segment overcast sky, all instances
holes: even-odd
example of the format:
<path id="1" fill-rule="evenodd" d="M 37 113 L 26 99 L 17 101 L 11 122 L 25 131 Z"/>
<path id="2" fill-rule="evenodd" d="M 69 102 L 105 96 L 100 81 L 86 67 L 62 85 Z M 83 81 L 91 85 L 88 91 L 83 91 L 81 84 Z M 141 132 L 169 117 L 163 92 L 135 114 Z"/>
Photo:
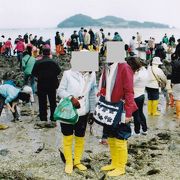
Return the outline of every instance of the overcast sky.
<path id="1" fill-rule="evenodd" d="M 0 0 L 0 28 L 29 28 L 56 27 L 58 23 L 66 18 L 75 14 L 81 13 L 90 16 L 94 18 L 99 18 L 108 15 L 112 15 L 124 18 L 128 20 L 149 21 L 163 23 L 180 28 L 180 9 L 179 11 L 180 4 L 180 0 Z"/>

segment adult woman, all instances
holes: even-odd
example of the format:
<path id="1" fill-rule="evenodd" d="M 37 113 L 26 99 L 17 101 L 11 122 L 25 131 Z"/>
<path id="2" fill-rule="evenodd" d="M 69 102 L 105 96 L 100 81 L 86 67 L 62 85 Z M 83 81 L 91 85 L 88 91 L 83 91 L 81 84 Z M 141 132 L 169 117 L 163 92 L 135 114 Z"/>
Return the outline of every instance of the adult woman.
<path id="1" fill-rule="evenodd" d="M 72 101 L 74 106 L 79 106 L 79 101 L 80 97 L 84 96 L 85 102 L 84 106 L 86 107 L 85 110 L 84 114 L 81 114 L 77 123 L 74 125 L 67 124 L 61 123 L 61 129 L 63 136 L 63 145 L 65 160 L 66 158 L 65 172 L 69 174 L 72 173 L 73 169 L 73 165 L 80 170 L 86 170 L 87 168 L 80 162 L 83 152 L 85 140 L 84 139 L 88 118 L 88 114 L 90 111 L 90 113 L 94 112 L 96 95 L 95 93 L 96 79 L 95 73 L 79 72 L 69 70 L 64 72 L 63 76 L 58 89 L 58 96 L 62 98 L 68 97 L 69 96 L 73 96 Z M 74 159 L 73 163 L 72 152 L 73 135 L 75 135 Z"/>
<path id="2" fill-rule="evenodd" d="M 148 69 L 148 75 L 149 79 L 147 84 L 146 87 L 147 92 L 148 96 L 148 115 L 159 116 L 160 114 L 161 113 L 157 112 L 158 103 L 159 95 L 159 91 L 160 87 L 159 86 L 158 81 L 162 81 L 166 83 L 167 79 L 165 75 L 161 69 L 158 66 L 162 64 L 162 63 L 159 57 L 154 57 L 152 62 L 152 66 L 149 66 Z"/>
<path id="3" fill-rule="evenodd" d="M 111 176 L 118 176 L 124 174 L 127 161 L 127 154 L 128 156 L 127 147 L 127 141 L 122 135 L 123 132 L 124 134 L 124 130 L 129 125 L 125 124 L 129 122 L 132 118 L 132 114 L 136 109 L 137 111 L 137 107 L 134 101 L 133 84 L 133 71 L 130 66 L 126 63 L 114 63 L 108 67 L 102 75 L 101 77 L 100 84 L 102 84 L 102 82 L 106 81 L 106 90 L 102 92 L 105 96 L 105 99 L 110 102 L 118 102 L 121 100 L 125 100 L 125 108 L 126 114 L 125 123 L 121 123 L 120 126 L 113 128 L 115 127 L 109 126 L 104 126 L 104 130 L 108 136 L 108 143 L 110 148 L 110 152 L 111 158 L 112 160 L 110 165 L 105 166 L 100 169 L 103 171 L 111 171 L 106 175 Z M 106 75 L 103 74 L 106 73 Z"/>
<path id="4" fill-rule="evenodd" d="M 135 95 L 134 96 L 137 107 L 138 105 L 138 110 L 133 113 L 134 121 L 134 130 L 136 135 L 140 135 L 140 129 L 142 126 L 142 134 L 145 135 L 147 134 L 147 130 L 146 117 L 144 116 L 143 109 L 144 102 L 145 96 L 145 89 L 148 79 L 148 73 L 145 67 L 141 66 L 140 60 L 139 62 L 138 59 L 131 57 L 127 60 L 128 63 L 131 67 L 135 73 L 134 76 L 134 91 Z"/>
<path id="5" fill-rule="evenodd" d="M 29 84 L 29 80 L 34 94 L 35 92 L 35 79 L 33 75 L 31 74 L 32 72 L 32 70 L 36 61 L 36 60 L 32 55 L 32 48 L 33 48 L 31 44 L 29 45 L 27 45 L 26 50 L 23 54 L 22 62 L 22 66 L 24 74 L 24 85 L 28 85 Z"/>

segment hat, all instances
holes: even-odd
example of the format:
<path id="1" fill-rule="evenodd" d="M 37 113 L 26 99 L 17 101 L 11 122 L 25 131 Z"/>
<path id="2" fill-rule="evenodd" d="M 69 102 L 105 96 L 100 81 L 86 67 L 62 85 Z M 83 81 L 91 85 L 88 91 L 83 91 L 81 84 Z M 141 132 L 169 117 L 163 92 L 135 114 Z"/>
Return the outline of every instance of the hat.
<path id="1" fill-rule="evenodd" d="M 159 57 L 154 57 L 152 63 L 153 64 L 159 65 L 163 64 L 161 61 Z"/>
<path id="2" fill-rule="evenodd" d="M 32 88 L 30 86 L 26 85 L 25 85 L 22 90 L 21 92 L 22 92 L 26 93 L 30 95 L 30 102 L 34 102 L 34 98 Z"/>

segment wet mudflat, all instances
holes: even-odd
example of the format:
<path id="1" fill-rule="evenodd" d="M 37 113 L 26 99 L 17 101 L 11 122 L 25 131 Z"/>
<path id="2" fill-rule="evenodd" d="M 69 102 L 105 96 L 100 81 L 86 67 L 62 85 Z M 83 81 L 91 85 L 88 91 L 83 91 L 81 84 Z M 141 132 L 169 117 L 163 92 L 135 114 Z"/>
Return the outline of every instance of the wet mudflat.
<path id="1" fill-rule="evenodd" d="M 64 165 L 60 157 L 58 149 L 62 143 L 62 136 L 60 132 L 60 127 L 58 122 L 56 128 L 48 128 L 38 127 L 35 125 L 38 121 L 37 96 L 36 99 L 36 103 L 33 107 L 33 111 L 28 105 L 24 106 L 20 105 L 21 113 L 21 122 L 11 123 L 12 116 L 10 112 L 3 111 L 0 122 L 9 125 L 9 129 L 0 132 L 0 179 L 11 180 L 62 180 L 97 179 L 113 179 L 132 180 L 136 179 L 147 180 L 159 180 L 163 179 L 168 180 L 176 180 L 180 179 L 180 173 L 179 169 L 180 163 L 180 129 L 179 122 L 173 118 L 174 111 L 171 107 L 166 108 L 162 98 L 161 107 L 162 115 L 158 117 L 147 117 L 147 121 L 149 128 L 147 136 L 131 137 L 128 142 L 129 150 L 128 161 L 125 175 L 115 178 L 108 178 L 105 173 L 100 172 L 100 167 L 110 162 L 109 159 L 109 155 L 108 146 L 99 144 L 102 132 L 102 127 L 95 124 L 93 126 L 93 134 L 90 134 L 90 126 L 87 127 L 85 151 L 83 158 L 83 163 L 87 166 L 88 170 L 87 172 L 81 172 L 75 169 L 71 176 L 67 176 L 64 172 Z M 1 65 L 0 69 L 3 74 L 6 69 L 12 70 L 12 67 L 5 66 L 3 69 Z M 66 63 L 64 68 L 67 68 Z M 145 115 L 146 111 L 146 104 L 145 107 Z"/>

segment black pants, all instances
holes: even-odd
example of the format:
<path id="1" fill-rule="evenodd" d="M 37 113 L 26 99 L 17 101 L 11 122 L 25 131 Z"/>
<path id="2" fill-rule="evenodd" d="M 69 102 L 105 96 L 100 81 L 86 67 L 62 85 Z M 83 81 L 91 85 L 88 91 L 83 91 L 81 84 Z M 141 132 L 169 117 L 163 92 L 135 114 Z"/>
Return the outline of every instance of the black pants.
<path id="1" fill-rule="evenodd" d="M 83 116 L 80 116 L 78 122 L 74 125 L 67 124 L 63 123 L 61 123 L 61 131 L 64 136 L 67 136 L 75 134 L 75 136 L 80 137 L 84 137 L 85 135 L 86 128 L 87 126 L 87 115 Z"/>
<path id="2" fill-rule="evenodd" d="M 142 129 L 144 132 L 148 130 L 147 129 L 146 119 L 143 112 L 144 99 L 145 99 L 144 95 L 142 95 L 136 98 L 135 99 L 136 104 L 138 108 L 138 110 L 133 113 L 134 121 L 134 129 L 135 133 L 139 134 L 140 132 L 140 126 L 142 126 Z"/>
<path id="3" fill-rule="evenodd" d="M 56 89 L 54 88 L 50 89 L 49 87 L 49 89 L 45 88 L 38 88 L 38 94 L 39 106 L 40 120 L 43 121 L 47 121 L 47 97 L 48 97 L 50 105 L 50 119 L 51 121 L 55 120 L 53 118 L 53 116 L 56 106 Z"/>
<path id="4" fill-rule="evenodd" d="M 146 87 L 146 89 L 148 96 L 148 100 L 158 100 L 159 98 L 159 89 L 151 88 Z"/>
<path id="5" fill-rule="evenodd" d="M 1 114 L 5 104 L 5 98 L 4 97 L 0 95 L 0 117 L 1 115 Z M 19 118 L 19 115 L 17 110 L 17 106 L 14 107 L 15 112 L 11 114 L 13 114 L 14 119 Z M 11 101 L 10 105 L 12 106 L 13 101 L 12 103 Z"/>

